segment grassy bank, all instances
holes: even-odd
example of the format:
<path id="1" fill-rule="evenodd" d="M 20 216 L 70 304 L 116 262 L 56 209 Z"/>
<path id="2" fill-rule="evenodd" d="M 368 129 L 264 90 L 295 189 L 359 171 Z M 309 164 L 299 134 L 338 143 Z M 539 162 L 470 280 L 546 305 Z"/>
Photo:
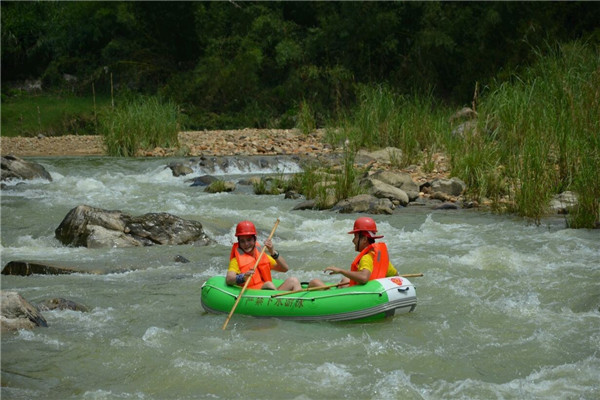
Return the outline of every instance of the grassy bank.
<path id="1" fill-rule="evenodd" d="M 26 136 L 36 136 L 40 134 L 47 136 L 54 136 L 68 134 L 96 134 L 96 113 L 110 104 L 110 97 L 102 96 L 96 97 L 95 102 L 93 96 L 85 97 L 76 96 L 70 93 L 62 94 L 27 94 L 14 91 L 9 95 L 2 95 L 2 114 L 1 119 L 2 135 L 7 137 Z"/>

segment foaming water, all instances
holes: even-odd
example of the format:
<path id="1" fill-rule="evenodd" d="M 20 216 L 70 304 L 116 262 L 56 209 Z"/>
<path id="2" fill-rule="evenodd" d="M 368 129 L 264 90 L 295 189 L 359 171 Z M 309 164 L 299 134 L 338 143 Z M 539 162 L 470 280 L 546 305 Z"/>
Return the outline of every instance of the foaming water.
<path id="1" fill-rule="evenodd" d="M 568 230 L 557 219 L 535 226 L 512 217 L 469 211 L 435 211 L 408 207 L 388 216 L 374 216 L 390 250 L 391 260 L 401 273 L 424 273 L 424 277 L 410 279 L 416 286 L 418 302 L 415 312 L 374 323 L 298 323 L 233 315 L 226 331 L 221 330 L 227 316 L 206 314 L 200 305 L 200 287 L 209 277 L 225 273 L 237 221 L 250 218 L 258 228 L 258 241 L 265 241 L 277 218 L 281 219 L 273 242 L 292 269 L 288 274 L 305 281 L 315 277 L 336 282 L 340 278 L 322 273 L 327 264 L 348 268 L 356 254 L 349 234 L 356 216 L 325 211 L 292 211 L 297 202 L 278 196 L 256 196 L 243 187 L 231 193 L 208 194 L 200 187 L 191 187 L 187 177 L 173 177 L 166 165 L 173 160 L 96 158 L 38 159 L 53 176 L 53 182 L 36 181 L 10 185 L 2 191 L 1 252 L 3 265 L 12 260 L 38 260 L 90 269 L 94 273 L 53 276 L 2 277 L 2 290 L 15 290 L 35 304 L 59 296 L 88 306 L 89 312 L 57 310 L 43 312 L 49 327 L 2 334 L 2 398 L 95 399 L 244 399 L 248 398 L 299 399 L 432 399 L 453 398 L 478 399 L 569 398 L 594 399 L 600 397 L 597 377 L 600 371 L 600 231 Z M 66 248 L 55 239 L 54 231 L 69 210 L 81 204 L 138 215 L 150 212 L 165 212 L 200 221 L 215 244 L 206 247 L 171 246 L 119 249 Z M 293 172 L 293 165 L 265 170 L 221 170 L 223 179 L 237 181 L 243 176 Z M 176 256 L 184 256 L 190 263 L 175 262 Z"/>

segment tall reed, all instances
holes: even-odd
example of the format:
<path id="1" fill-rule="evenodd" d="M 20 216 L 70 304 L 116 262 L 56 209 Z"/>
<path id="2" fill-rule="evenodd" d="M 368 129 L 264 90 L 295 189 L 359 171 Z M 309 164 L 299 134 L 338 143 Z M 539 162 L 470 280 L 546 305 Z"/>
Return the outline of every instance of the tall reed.
<path id="1" fill-rule="evenodd" d="M 336 174 L 335 181 L 335 196 L 336 202 L 348 198 L 352 197 L 361 193 L 361 189 L 358 180 L 360 172 L 354 165 L 355 157 L 357 151 L 355 145 L 348 143 L 344 149 L 343 169 L 340 173 Z"/>
<path id="2" fill-rule="evenodd" d="M 121 105 L 114 108 L 106 109 L 101 114 L 99 120 L 99 129 L 104 138 L 108 154 L 114 156 L 134 156 L 138 150 L 159 147 L 169 148 L 178 146 L 178 138 L 179 126 L 178 122 L 179 110 L 175 104 L 169 101 L 162 101 L 156 97 L 138 97 L 131 100 L 127 100 Z"/>
<path id="3" fill-rule="evenodd" d="M 356 108 L 342 116 L 341 120 L 334 123 L 339 129 L 331 129 L 327 130 L 329 140 L 334 145 L 347 140 L 358 148 L 364 147 L 369 148 L 396 147 L 402 150 L 403 155 L 398 166 L 405 166 L 416 163 L 422 160 L 424 150 L 441 147 L 443 134 L 449 127 L 447 120 L 447 111 L 436 102 L 430 93 L 407 95 L 398 95 L 386 85 L 368 86 L 358 86 L 358 104 Z"/>
<path id="4" fill-rule="evenodd" d="M 306 135 L 312 132 L 316 129 L 316 121 L 314 113 L 309 103 L 305 99 L 298 105 L 299 109 L 297 115 L 296 128 Z"/>
<path id="5" fill-rule="evenodd" d="M 600 53 L 597 47 L 578 42 L 563 45 L 549 46 L 543 54 L 540 50 L 537 62 L 509 82 L 500 83 L 482 100 L 479 112 L 481 130 L 492 128 L 492 137 L 484 139 L 498 150 L 497 162 L 505 166 L 513 209 L 518 214 L 532 218 L 538 223 L 547 210 L 548 201 L 551 196 L 565 190 L 576 190 L 581 200 L 577 216 L 570 224 L 574 227 L 592 227 L 598 218 L 598 203 L 600 188 L 598 177 L 600 150 L 599 142 L 600 128 L 600 77 Z M 481 184 L 475 179 L 474 185 Z"/>

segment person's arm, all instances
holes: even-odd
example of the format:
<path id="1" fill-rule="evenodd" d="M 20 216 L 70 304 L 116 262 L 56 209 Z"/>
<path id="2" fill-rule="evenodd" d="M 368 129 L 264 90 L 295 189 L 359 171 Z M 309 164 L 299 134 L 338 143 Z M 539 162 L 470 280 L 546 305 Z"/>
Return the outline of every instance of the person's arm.
<path id="1" fill-rule="evenodd" d="M 397 276 L 400 274 L 398 272 L 391 262 L 389 262 L 388 269 L 386 275 L 386 277 Z"/>
<path id="2" fill-rule="evenodd" d="M 226 276 L 226 284 L 232 286 L 236 284 L 236 275 L 235 271 L 231 270 L 228 270 Z"/>
<path id="3" fill-rule="evenodd" d="M 228 270 L 226 274 L 226 284 L 231 286 L 236 285 L 244 286 L 245 281 L 251 277 L 254 271 L 255 270 L 250 270 L 245 273 L 242 277 L 238 277 L 238 275 L 241 275 L 241 271 L 235 258 L 233 258 L 230 262 Z"/>
<path id="4" fill-rule="evenodd" d="M 367 269 L 363 269 L 356 271 L 350 271 L 346 270 L 333 266 L 328 266 L 324 271 L 325 273 L 329 271 L 329 275 L 340 274 L 360 284 L 365 284 L 370 279 L 371 271 Z"/>
<path id="5" fill-rule="evenodd" d="M 272 269 L 279 272 L 286 272 L 290 269 L 285 259 L 280 255 L 278 251 L 276 251 L 271 240 L 265 240 L 265 246 L 269 253 L 271 257 L 275 261 L 276 265 L 272 265 Z"/>

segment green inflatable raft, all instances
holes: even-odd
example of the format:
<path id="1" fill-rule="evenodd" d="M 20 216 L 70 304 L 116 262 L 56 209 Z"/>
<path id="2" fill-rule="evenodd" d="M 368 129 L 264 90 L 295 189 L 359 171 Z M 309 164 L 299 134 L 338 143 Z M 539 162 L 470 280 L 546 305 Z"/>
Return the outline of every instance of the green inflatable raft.
<path id="1" fill-rule="evenodd" d="M 304 291 L 293 293 L 270 290 L 245 290 L 235 310 L 235 314 L 239 314 L 260 317 L 272 317 L 281 319 L 301 321 L 365 321 L 385 318 L 396 314 L 412 312 L 416 306 L 416 292 L 412 283 L 406 277 L 390 277 L 370 281 L 366 284 L 342 288 L 333 287 L 327 290 Z M 242 287 L 226 285 L 224 276 L 215 276 L 207 280 L 203 285 L 201 291 L 201 304 L 207 312 L 229 314 L 241 291 Z M 274 279 L 273 283 L 277 286 L 281 285 L 281 280 Z"/>

